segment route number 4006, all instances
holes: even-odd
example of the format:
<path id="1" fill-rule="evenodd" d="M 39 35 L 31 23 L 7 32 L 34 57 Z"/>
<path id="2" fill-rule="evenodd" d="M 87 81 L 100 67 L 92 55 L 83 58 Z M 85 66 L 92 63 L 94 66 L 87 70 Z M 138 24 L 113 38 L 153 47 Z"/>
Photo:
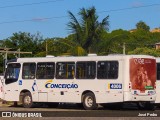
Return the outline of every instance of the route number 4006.
<path id="1" fill-rule="evenodd" d="M 110 84 L 109 83 L 109 88 L 112 89 L 122 89 L 122 84 L 114 83 Z"/>

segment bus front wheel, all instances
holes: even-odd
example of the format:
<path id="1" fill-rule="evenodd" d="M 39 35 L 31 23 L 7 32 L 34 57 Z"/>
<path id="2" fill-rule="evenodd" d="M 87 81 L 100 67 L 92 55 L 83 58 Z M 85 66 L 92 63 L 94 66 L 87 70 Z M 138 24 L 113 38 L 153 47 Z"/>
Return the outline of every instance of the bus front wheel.
<path id="1" fill-rule="evenodd" d="M 83 105 L 84 109 L 88 110 L 92 110 L 97 109 L 98 105 L 97 105 L 95 97 L 93 93 L 89 92 L 90 93 L 86 93 L 83 97 Z"/>
<path id="2" fill-rule="evenodd" d="M 23 107 L 28 108 L 29 108 L 33 107 L 33 103 L 31 93 L 29 92 L 27 92 L 23 94 L 22 101 Z"/>

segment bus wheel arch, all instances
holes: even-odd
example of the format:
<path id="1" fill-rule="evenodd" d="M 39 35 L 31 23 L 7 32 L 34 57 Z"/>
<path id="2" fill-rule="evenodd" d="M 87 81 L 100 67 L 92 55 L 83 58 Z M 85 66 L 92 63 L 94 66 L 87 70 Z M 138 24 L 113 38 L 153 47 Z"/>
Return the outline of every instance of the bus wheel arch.
<path id="1" fill-rule="evenodd" d="M 28 90 L 22 90 L 20 94 L 20 98 L 22 102 L 23 106 L 23 107 L 28 108 L 34 107 L 33 106 L 33 101 L 31 92 Z"/>
<path id="2" fill-rule="evenodd" d="M 19 101 L 22 102 L 22 98 L 24 94 L 24 93 L 29 92 L 31 92 L 29 90 L 25 89 L 21 91 L 19 97 Z"/>
<path id="3" fill-rule="evenodd" d="M 24 93 L 29 92 L 31 92 L 29 90 L 25 89 L 23 91 L 22 89 L 19 95 L 19 101 L 22 102 L 22 98 L 24 94 Z"/>
<path id="4" fill-rule="evenodd" d="M 98 105 L 96 102 L 96 98 L 94 93 L 92 91 L 89 90 L 85 91 L 82 93 L 82 101 L 81 99 L 84 109 L 88 110 L 92 110 L 97 109 Z"/>

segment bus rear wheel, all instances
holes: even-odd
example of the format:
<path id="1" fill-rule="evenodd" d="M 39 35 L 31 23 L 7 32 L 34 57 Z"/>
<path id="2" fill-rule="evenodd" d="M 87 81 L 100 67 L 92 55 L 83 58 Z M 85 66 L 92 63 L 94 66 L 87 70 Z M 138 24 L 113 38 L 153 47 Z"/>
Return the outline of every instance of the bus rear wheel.
<path id="1" fill-rule="evenodd" d="M 83 97 L 83 105 L 84 109 L 88 110 L 92 110 L 97 109 L 98 105 L 97 105 L 95 97 L 93 93 L 89 92 L 90 93 L 86 93 Z"/>
<path id="2" fill-rule="evenodd" d="M 25 92 L 27 93 L 24 93 L 22 97 L 22 101 L 23 107 L 28 108 L 29 108 L 33 107 L 33 103 L 31 93 L 29 92 Z"/>

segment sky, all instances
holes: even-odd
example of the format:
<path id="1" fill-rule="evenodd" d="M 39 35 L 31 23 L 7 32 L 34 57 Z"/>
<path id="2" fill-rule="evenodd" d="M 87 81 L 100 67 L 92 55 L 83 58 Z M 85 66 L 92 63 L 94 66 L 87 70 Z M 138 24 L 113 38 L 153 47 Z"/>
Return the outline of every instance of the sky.
<path id="1" fill-rule="evenodd" d="M 89 8 L 93 6 L 96 8 L 97 13 L 99 17 L 98 20 L 101 21 L 105 17 L 109 15 L 109 32 L 118 29 L 130 30 L 136 28 L 136 24 L 141 20 L 145 22 L 152 29 L 160 27 L 160 0 L 0 0 L 0 40 L 2 40 L 12 36 L 16 32 L 28 32 L 35 35 L 38 31 L 44 38 L 61 37 L 66 37 L 72 32 L 68 30 L 67 24 L 70 20 L 67 12 L 70 11 L 78 18 L 78 13 L 81 8 Z"/>

